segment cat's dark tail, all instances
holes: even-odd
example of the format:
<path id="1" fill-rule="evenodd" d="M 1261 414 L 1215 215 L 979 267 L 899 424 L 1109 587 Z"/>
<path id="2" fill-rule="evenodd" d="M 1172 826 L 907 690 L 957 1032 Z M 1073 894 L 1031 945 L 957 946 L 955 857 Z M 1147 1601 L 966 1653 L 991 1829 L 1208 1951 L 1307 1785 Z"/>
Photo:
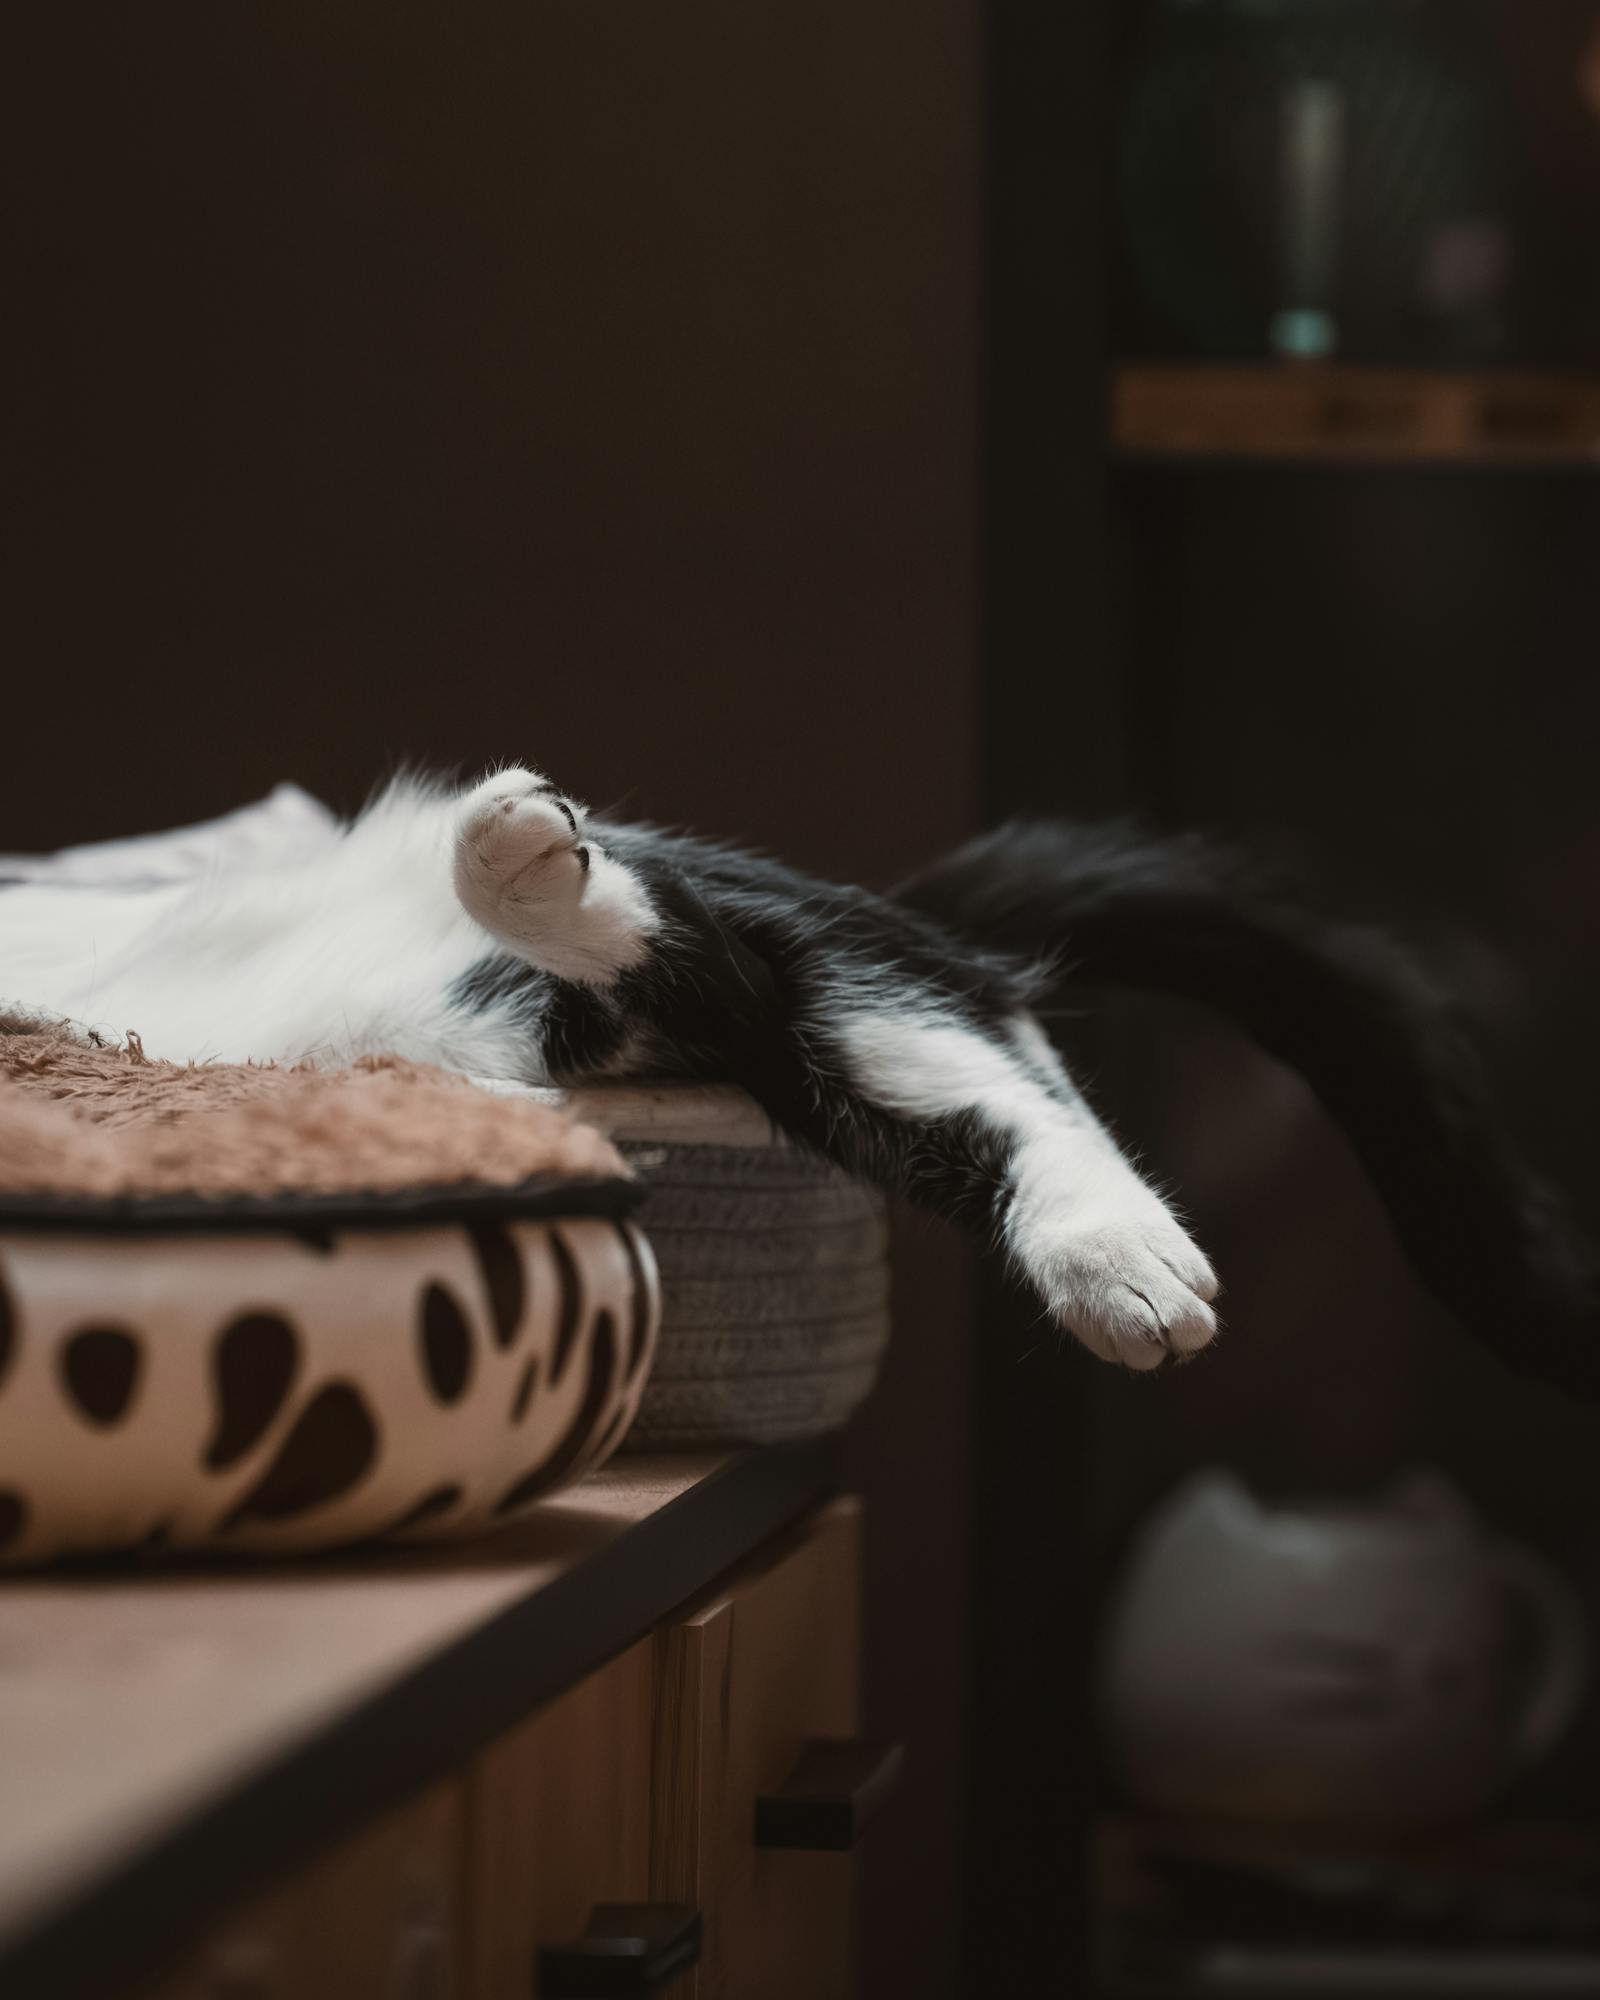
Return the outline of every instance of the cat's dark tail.
<path id="1" fill-rule="evenodd" d="M 1251 885 L 1248 867 L 1198 838 L 1152 839 L 1124 827 L 1013 824 L 981 837 L 895 891 L 895 897 L 986 945 L 1050 963 L 1061 986 L 1146 991 L 1197 1003 L 1226 1018 L 1305 1079 L 1346 1134 L 1389 1212 L 1412 1266 L 1442 1306 L 1510 1363 L 1578 1394 L 1600 1399 L 1600 1326 L 1594 1271 L 1576 1245 L 1551 1192 L 1524 1166 L 1494 1120 L 1480 1062 L 1458 1014 L 1405 952 L 1372 928 L 1330 921 Z"/>

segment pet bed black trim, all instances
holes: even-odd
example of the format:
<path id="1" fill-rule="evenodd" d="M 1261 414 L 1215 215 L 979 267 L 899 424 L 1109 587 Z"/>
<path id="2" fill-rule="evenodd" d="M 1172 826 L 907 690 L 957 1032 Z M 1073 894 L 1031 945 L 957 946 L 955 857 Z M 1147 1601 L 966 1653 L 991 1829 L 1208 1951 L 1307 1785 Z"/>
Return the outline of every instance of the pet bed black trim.
<path id="1" fill-rule="evenodd" d="M 382 1191 L 204 1197 L 192 1194 L 98 1197 L 49 1193 L 0 1195 L 0 1229 L 53 1230 L 81 1233 L 225 1233 L 344 1228 L 384 1230 L 480 1221 L 598 1216 L 615 1220 L 634 1212 L 648 1191 L 643 1183 L 617 1178 L 579 1179 L 538 1174 L 510 1186 L 460 1183 Z"/>

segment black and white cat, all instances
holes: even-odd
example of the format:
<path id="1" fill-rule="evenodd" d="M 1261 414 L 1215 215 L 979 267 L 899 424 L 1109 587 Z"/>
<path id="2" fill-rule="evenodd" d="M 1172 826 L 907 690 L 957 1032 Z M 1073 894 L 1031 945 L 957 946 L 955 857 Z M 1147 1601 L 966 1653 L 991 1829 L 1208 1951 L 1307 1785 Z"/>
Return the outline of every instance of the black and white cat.
<path id="1" fill-rule="evenodd" d="M 744 1085 L 784 1129 L 854 1171 L 997 1237 L 1055 1320 L 1101 1357 L 1143 1371 L 1212 1340 L 1217 1278 L 1166 1202 L 1123 1155 L 1069 1077 L 1030 1008 L 1069 953 L 1079 984 L 1156 988 L 1220 1007 L 1310 1079 L 1342 1120 L 1434 1291 L 1516 1359 L 1585 1389 L 1594 1386 L 1587 1289 L 1562 1262 L 1560 1236 L 1481 1114 L 1468 1060 L 1405 965 L 1365 933 L 1332 931 L 1238 894 L 1198 843 L 1143 844 L 1114 829 L 1012 828 L 982 839 L 889 898 L 805 878 L 766 859 L 654 830 L 601 822 L 538 773 L 512 766 L 463 792 L 404 779 L 347 825 L 288 787 L 236 822 L 64 856 L 0 893 L 0 995 L 118 1037 L 133 1027 L 156 1058 L 341 1062 L 383 1051 L 443 1065 L 506 1089 L 636 1074 L 706 1077 Z"/>

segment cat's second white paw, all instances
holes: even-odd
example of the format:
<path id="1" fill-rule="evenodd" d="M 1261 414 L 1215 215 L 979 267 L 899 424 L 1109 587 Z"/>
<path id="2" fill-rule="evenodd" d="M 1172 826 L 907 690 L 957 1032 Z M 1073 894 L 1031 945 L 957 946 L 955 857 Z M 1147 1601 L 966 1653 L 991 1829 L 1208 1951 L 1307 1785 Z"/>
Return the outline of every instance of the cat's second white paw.
<path id="1" fill-rule="evenodd" d="M 1116 1190 L 1101 1206 L 1073 1207 L 1053 1218 L 1034 1211 L 1013 1218 L 1010 1241 L 1020 1264 L 1045 1299 L 1055 1320 L 1100 1358 L 1140 1371 L 1155 1369 L 1169 1354 L 1184 1358 L 1204 1348 L 1217 1333 L 1213 1304 L 1220 1286 L 1211 1265 L 1154 1193 L 1141 1186 Z"/>
<path id="2" fill-rule="evenodd" d="M 508 901 L 524 904 L 577 903 L 591 859 L 582 836 L 581 808 L 536 774 L 513 767 L 486 778 L 462 801 L 457 828 L 456 868 L 459 891 L 465 900 L 468 892 L 496 908 Z"/>
<path id="3" fill-rule="evenodd" d="M 537 774 L 515 766 L 490 775 L 461 800 L 455 834 L 454 871 L 457 896 L 470 915 L 526 959 L 558 977 L 601 984 L 641 960 L 656 922 L 647 895 L 629 871 L 608 858 L 588 836 L 585 809 Z"/>

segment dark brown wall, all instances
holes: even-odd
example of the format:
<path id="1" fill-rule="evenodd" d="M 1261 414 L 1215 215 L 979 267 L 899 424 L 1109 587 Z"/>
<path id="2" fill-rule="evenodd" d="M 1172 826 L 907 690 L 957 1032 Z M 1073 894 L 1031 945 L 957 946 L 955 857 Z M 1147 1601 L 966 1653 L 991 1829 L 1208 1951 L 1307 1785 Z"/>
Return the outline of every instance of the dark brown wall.
<path id="1" fill-rule="evenodd" d="M 972 0 L 754 7 L 721 0 L 425 8 L 350 4 L 131 8 L 10 28 L 0 101 L 7 304 L 0 418 L 7 430 L 0 601 L 5 665 L 0 852 L 213 814 L 288 775 L 348 806 L 395 760 L 534 759 L 590 800 L 760 842 L 819 869 L 882 880 L 960 832 L 974 815 L 976 91 Z M 906 1251 L 900 1343 L 857 1461 L 873 1496 L 873 1715 L 913 1739 L 895 1868 L 874 1877 L 873 1951 L 920 1995 L 940 1992 L 956 1939 L 954 1780 L 964 1547 L 963 1266 L 950 1248 L 918 1236 Z"/>
<path id="2" fill-rule="evenodd" d="M 817 863 L 856 872 L 895 867 L 963 824 L 970 795 L 973 172 L 966 8 L 676 6 L 124 10 L 7 66 L 9 417 L 15 428 L 4 579 L 9 657 L 25 685 L 18 740 L 74 738 L 71 794 L 31 757 L 10 775 L 0 838 L 52 840 L 213 810 L 286 773 L 348 798 L 398 754 L 450 761 L 532 754 L 589 795 L 798 848 Z"/>

